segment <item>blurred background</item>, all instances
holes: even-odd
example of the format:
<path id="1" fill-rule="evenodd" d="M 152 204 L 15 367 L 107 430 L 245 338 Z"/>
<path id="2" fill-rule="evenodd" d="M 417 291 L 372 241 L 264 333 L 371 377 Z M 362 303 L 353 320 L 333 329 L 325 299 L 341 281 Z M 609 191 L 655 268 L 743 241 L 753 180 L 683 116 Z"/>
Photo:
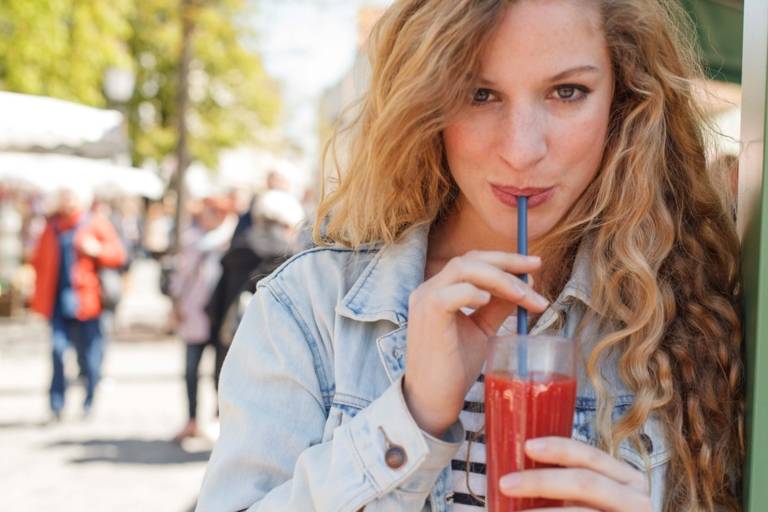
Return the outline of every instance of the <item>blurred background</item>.
<path id="1" fill-rule="evenodd" d="M 368 33 L 390 0 L 1 0 L 0 5 L 0 441 L 6 462 L 0 468 L 6 510 L 192 510 L 212 444 L 217 437 L 215 378 L 242 311 L 253 290 L 253 278 L 269 273 L 289 255 L 312 245 L 308 231 L 324 177 L 321 170 L 322 145 L 365 88 L 368 74 L 366 51 Z M 740 140 L 742 2 L 731 0 L 684 0 L 696 28 L 709 79 L 699 84 L 701 101 L 713 124 L 711 163 L 735 191 Z M 88 254 L 94 265 L 83 263 L 80 253 Z"/>

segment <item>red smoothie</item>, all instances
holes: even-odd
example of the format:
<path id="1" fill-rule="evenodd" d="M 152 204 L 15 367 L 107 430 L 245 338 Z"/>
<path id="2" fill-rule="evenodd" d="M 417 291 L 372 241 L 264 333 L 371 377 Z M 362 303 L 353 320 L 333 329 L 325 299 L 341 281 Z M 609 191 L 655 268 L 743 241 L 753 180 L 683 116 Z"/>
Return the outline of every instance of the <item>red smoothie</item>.
<path id="1" fill-rule="evenodd" d="M 537 498 L 510 498 L 501 494 L 498 485 L 499 478 L 507 474 L 525 469 L 547 467 L 547 465 L 535 462 L 524 455 L 524 442 L 529 439 L 547 436 L 571 437 L 576 393 L 576 382 L 574 378 L 559 374 L 543 374 L 532 372 L 527 380 L 520 380 L 509 374 L 493 372 L 485 376 L 485 423 L 487 455 L 487 505 L 490 512 L 509 512 L 534 508 L 564 506 L 561 501 Z"/>

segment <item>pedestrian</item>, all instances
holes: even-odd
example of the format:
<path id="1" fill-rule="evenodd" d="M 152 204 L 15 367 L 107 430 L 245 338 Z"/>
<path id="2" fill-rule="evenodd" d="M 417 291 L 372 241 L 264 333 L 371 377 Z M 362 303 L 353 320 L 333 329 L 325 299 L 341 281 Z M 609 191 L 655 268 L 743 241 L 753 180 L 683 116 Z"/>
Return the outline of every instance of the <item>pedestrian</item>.
<path id="1" fill-rule="evenodd" d="M 88 212 L 89 200 L 83 192 L 68 188 L 64 188 L 57 192 L 55 212 L 48 218 L 35 250 L 32 263 L 36 273 L 35 288 L 31 303 L 32 310 L 45 316 L 50 322 L 52 333 L 52 357 L 53 369 L 50 390 L 50 406 L 54 420 L 60 420 L 64 406 L 66 385 L 64 354 L 70 346 L 75 346 L 81 373 L 85 378 L 86 391 L 83 409 L 85 417 L 90 414 L 101 372 L 104 343 L 100 317 L 102 313 L 101 294 L 98 272 L 102 268 L 117 268 L 124 264 L 125 252 L 114 229 L 108 220 L 96 212 Z"/>
<path id="2" fill-rule="evenodd" d="M 696 54 L 688 39 L 688 18 L 676 1 L 665 0 L 401 0 L 391 5 L 373 30 L 371 88 L 363 100 L 346 165 L 334 190 L 320 201 L 314 236 L 322 246 L 297 255 L 260 283 L 231 346 L 220 377 L 221 434 L 209 460 L 197 511 L 481 511 L 486 485 L 483 442 L 473 434 L 484 413 L 463 409 L 481 396 L 488 338 L 506 330 L 519 305 L 529 310 L 531 332 L 578 336 L 581 358 L 572 438 L 542 438 L 526 445 L 526 456 L 550 467 L 505 475 L 497 482 L 505 495 L 565 500 L 568 510 L 675 511 L 740 510 L 744 415 L 741 328 L 738 313 L 738 237 L 721 193 L 707 170 L 702 115 L 695 101 Z M 517 204 L 526 196 L 531 257 L 517 254 Z M 532 285 L 515 276 L 532 274 Z"/>
<path id="3" fill-rule="evenodd" d="M 197 403 L 200 362 L 206 347 L 212 347 L 215 353 L 214 384 L 218 383 L 218 369 L 224 356 L 224 349 L 212 335 L 210 323 L 205 308 L 221 274 L 220 259 L 227 249 L 237 222 L 237 216 L 230 211 L 229 202 L 224 198 L 213 196 L 205 198 L 191 226 L 183 233 L 181 249 L 175 260 L 175 271 L 171 278 L 170 290 L 173 301 L 178 335 L 185 342 L 185 380 L 187 404 L 187 422 L 174 437 L 174 441 L 179 442 L 189 437 L 196 437 L 202 433 L 197 421 Z"/>
<path id="4" fill-rule="evenodd" d="M 271 170 L 267 172 L 266 183 L 266 188 L 263 193 L 268 193 L 272 191 L 277 191 L 289 193 L 290 189 L 290 182 L 284 174 L 276 170 Z M 238 222 L 233 235 L 232 246 L 237 245 L 239 237 L 248 231 L 252 224 L 252 218 L 251 211 L 258 198 L 254 196 L 250 202 L 251 207 L 246 211 L 240 212 Z"/>
<path id="5" fill-rule="evenodd" d="M 241 236 L 235 238 L 234 244 L 224 255 L 221 260 L 221 275 L 206 308 L 211 324 L 212 334 L 223 349 L 222 364 L 245 308 L 255 290 L 258 280 L 267 276 L 288 258 L 295 253 L 298 247 L 297 237 L 298 233 L 297 228 L 304 220 L 304 212 L 301 203 L 288 193 L 278 190 L 271 190 L 258 196 L 251 209 L 251 219 L 249 227 Z"/>

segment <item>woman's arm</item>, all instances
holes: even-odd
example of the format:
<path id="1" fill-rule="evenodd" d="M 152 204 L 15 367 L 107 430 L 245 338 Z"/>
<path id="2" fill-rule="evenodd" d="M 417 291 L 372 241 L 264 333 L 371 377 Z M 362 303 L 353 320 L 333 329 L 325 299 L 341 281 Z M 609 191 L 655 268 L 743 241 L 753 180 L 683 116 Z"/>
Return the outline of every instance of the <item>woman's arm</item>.
<path id="1" fill-rule="evenodd" d="M 220 383 L 221 435 L 209 462 L 197 508 L 199 512 L 219 512 L 245 510 L 263 512 L 313 511 L 354 512 L 364 507 L 367 512 L 384 511 L 421 511 L 440 471 L 449 464 L 465 434 L 459 423 L 452 426 L 442 440 L 432 438 L 421 431 L 409 413 L 403 398 L 401 380 L 397 380 L 378 398 L 351 420 L 335 429 L 332 441 L 322 442 L 327 417 L 326 406 L 333 391 L 323 377 L 327 373 L 318 356 L 320 347 L 292 305 L 276 295 L 269 284 L 259 287 L 239 328 L 225 362 Z M 390 467 L 385 460 L 387 446 L 384 433 L 391 443 L 405 449 L 406 459 L 401 467 Z"/>

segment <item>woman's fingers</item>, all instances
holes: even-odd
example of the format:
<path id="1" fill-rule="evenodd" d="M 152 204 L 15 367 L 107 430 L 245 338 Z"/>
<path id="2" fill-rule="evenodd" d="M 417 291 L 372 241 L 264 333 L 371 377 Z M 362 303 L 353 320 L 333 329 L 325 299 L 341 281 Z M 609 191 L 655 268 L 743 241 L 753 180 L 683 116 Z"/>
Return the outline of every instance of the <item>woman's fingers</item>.
<path id="1" fill-rule="evenodd" d="M 521 305 L 532 311 L 540 312 L 547 308 L 548 301 L 516 276 L 494 265 L 480 259 L 464 258 L 457 258 L 447 265 L 444 274 L 432 284 L 437 287 L 447 287 L 459 283 L 469 283 L 481 289 L 491 292 L 494 296 L 513 303 Z"/>
<path id="2" fill-rule="evenodd" d="M 592 507 L 600 510 L 613 511 L 630 511 L 647 512 L 652 509 L 647 483 L 643 474 L 599 449 L 572 439 L 557 437 L 547 437 L 528 441 L 525 447 L 527 455 L 534 460 L 548 464 L 554 464 L 565 467 L 529 470 L 507 475 L 501 479 L 500 488 L 505 495 L 521 497 L 540 497 L 563 500 L 578 503 L 572 510 L 588 510 Z"/>
<path id="3" fill-rule="evenodd" d="M 441 309 L 446 312 L 452 313 L 459 310 L 463 307 L 469 307 L 475 309 L 481 308 L 490 302 L 492 297 L 491 293 L 467 282 L 462 282 L 447 286 L 437 291 L 435 298 Z"/>
<path id="4" fill-rule="evenodd" d="M 450 260 L 444 269 L 446 276 L 451 276 L 456 270 L 460 274 L 463 264 L 470 262 L 478 262 L 493 266 L 511 274 L 527 274 L 535 271 L 539 269 L 541 265 L 541 259 L 537 256 L 526 256 L 514 253 L 510 253 L 497 251 L 470 251 L 463 255 Z"/>
<path id="5" fill-rule="evenodd" d="M 648 484 L 644 475 L 627 464 L 614 458 L 605 452 L 597 448 L 573 439 L 562 437 L 547 437 L 529 440 L 525 446 L 526 453 L 531 459 L 548 464 L 555 464 L 560 466 L 590 469 L 624 484 L 628 485 L 641 492 L 648 492 Z"/>
<path id="6" fill-rule="evenodd" d="M 648 512 L 652 511 L 650 498 L 648 495 L 592 470 L 580 468 L 552 468 L 529 470 L 504 476 L 500 481 L 500 489 L 503 494 L 513 497 L 538 497 L 579 502 L 603 511 Z"/>

